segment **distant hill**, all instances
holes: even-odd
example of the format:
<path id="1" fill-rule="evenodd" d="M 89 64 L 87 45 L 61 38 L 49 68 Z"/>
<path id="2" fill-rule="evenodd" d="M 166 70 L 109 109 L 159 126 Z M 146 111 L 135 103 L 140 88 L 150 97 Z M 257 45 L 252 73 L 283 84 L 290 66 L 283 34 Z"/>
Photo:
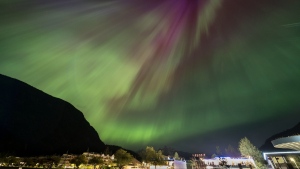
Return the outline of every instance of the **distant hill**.
<path id="1" fill-rule="evenodd" d="M 173 157 L 176 151 L 178 153 L 179 157 L 184 158 L 186 160 L 190 160 L 192 156 L 192 153 L 186 152 L 175 150 L 176 149 L 169 147 L 165 146 L 162 148 L 157 149 L 160 150 L 161 150 L 163 155 Z M 137 153 L 140 154 L 144 151 L 146 150 L 144 149 L 140 149 L 142 150 L 138 150 Z"/>
<path id="2" fill-rule="evenodd" d="M 300 121 L 297 125 L 292 128 L 291 128 L 287 130 L 274 135 L 267 139 L 265 142 L 260 148 L 261 151 L 285 151 L 288 149 L 285 149 L 275 148 L 271 142 L 272 141 L 274 140 L 282 137 L 286 137 L 295 135 L 299 135 L 300 133 Z M 289 151 L 291 151 L 290 149 Z"/>
<path id="3" fill-rule="evenodd" d="M 180 151 L 170 147 L 165 146 L 162 148 L 159 149 L 162 150 L 163 154 L 169 156 L 173 157 L 176 151 L 178 153 L 179 157 L 181 157 L 187 160 L 190 160 L 192 156 L 192 153 Z"/>
<path id="4" fill-rule="evenodd" d="M 51 96 L 33 87 L 18 80 L 2 75 L 0 75 L 0 148 L 0 153 L 7 153 L 20 156 L 28 156 L 43 155 L 62 154 L 67 152 L 76 154 L 84 152 L 88 150 L 95 152 L 103 152 L 105 148 L 105 144 L 100 139 L 94 128 L 87 122 L 82 113 L 69 103 L 60 99 Z"/>
<path id="5" fill-rule="evenodd" d="M 111 155 L 115 153 L 117 150 L 122 149 L 126 151 L 131 154 L 134 158 L 141 162 L 142 160 L 141 156 L 137 153 L 131 150 L 126 149 L 119 146 L 113 145 L 106 145 L 106 150 L 104 150 L 109 152 L 104 152 Z"/>

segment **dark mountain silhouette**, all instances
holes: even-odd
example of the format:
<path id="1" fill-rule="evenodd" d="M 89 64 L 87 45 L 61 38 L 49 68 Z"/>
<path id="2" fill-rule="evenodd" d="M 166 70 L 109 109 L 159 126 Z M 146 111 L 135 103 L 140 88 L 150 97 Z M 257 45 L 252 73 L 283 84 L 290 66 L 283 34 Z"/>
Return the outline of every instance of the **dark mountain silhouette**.
<path id="1" fill-rule="evenodd" d="M 297 125 L 292 128 L 291 128 L 287 130 L 274 135 L 268 138 L 265 142 L 259 149 L 262 151 L 285 151 L 288 149 L 285 149 L 275 148 L 271 142 L 272 141 L 279 138 L 291 136 L 295 135 L 299 135 L 300 133 L 300 121 Z M 291 151 L 290 149 L 289 151 Z"/>
<path id="2" fill-rule="evenodd" d="M 69 103 L 60 99 L 51 96 L 33 87 L 18 80 L 2 75 L 0 75 L 0 153 L 8 153 L 13 155 L 26 156 L 62 154 L 67 152 L 77 154 L 87 151 L 102 152 L 105 150 L 105 145 L 100 139 L 94 128 L 87 122 L 82 113 Z"/>
<path id="3" fill-rule="evenodd" d="M 184 158 L 186 160 L 190 160 L 192 157 L 192 153 L 182 151 L 174 149 L 175 148 L 165 146 L 162 148 L 159 149 L 162 150 L 163 154 L 168 156 L 173 157 L 175 153 L 176 152 L 177 152 L 180 158 Z"/>
<path id="4" fill-rule="evenodd" d="M 177 152 L 180 158 L 187 160 L 190 160 L 192 157 L 192 153 L 181 151 L 175 149 L 171 147 L 165 146 L 162 148 L 157 149 L 160 150 L 161 150 L 163 155 L 168 156 L 172 158 L 174 156 L 175 152 Z M 141 149 L 136 152 L 139 154 L 143 154 L 145 150 L 146 149 Z"/>

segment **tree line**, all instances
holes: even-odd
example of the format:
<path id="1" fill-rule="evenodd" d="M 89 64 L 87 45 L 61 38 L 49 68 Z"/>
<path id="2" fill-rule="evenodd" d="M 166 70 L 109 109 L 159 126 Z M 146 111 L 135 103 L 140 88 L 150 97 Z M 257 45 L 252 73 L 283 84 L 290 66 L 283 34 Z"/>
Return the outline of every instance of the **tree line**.
<path id="1" fill-rule="evenodd" d="M 220 157 L 226 155 L 232 157 L 238 157 L 242 156 L 247 157 L 251 157 L 254 161 L 257 167 L 261 169 L 266 169 L 266 161 L 263 159 L 262 152 L 257 149 L 249 140 L 249 139 L 245 137 L 240 140 L 238 150 L 238 152 L 234 147 L 230 145 L 225 149 L 225 153 L 222 152 L 219 146 L 216 147 L 216 153 L 212 155 L 212 158 L 216 157 Z M 40 157 L 33 157 L 17 158 L 13 156 L 6 157 L 0 154 L 0 163 L 4 164 L 8 166 L 22 166 L 35 167 L 52 168 L 52 167 L 56 168 L 63 167 L 58 165 L 61 161 L 61 157 L 56 155 L 52 156 Z M 154 147 L 147 146 L 144 150 L 140 151 L 139 153 L 144 163 L 147 167 L 151 165 L 157 166 L 158 165 L 167 165 L 168 161 L 163 154 L 162 150 L 155 150 Z M 80 165 L 88 164 L 94 166 L 94 169 L 96 169 L 96 166 L 103 168 L 105 163 L 101 157 L 96 157 L 96 156 L 89 158 L 83 155 L 78 155 L 70 160 L 70 163 L 74 164 L 77 169 L 78 169 Z M 133 157 L 133 155 L 122 149 L 118 149 L 114 154 L 115 160 L 111 163 L 115 163 L 120 169 L 129 164 L 134 164 L 138 161 Z M 177 152 L 175 152 L 172 159 L 179 160 L 180 158 Z M 195 162 L 195 158 L 190 161 Z"/>
<path id="2" fill-rule="evenodd" d="M 13 166 L 18 167 L 22 166 L 31 167 L 48 168 L 46 169 L 57 168 L 63 168 L 63 164 L 59 164 L 65 159 L 63 157 L 55 155 L 51 156 L 39 157 L 27 157 L 19 158 L 12 156 L 8 156 L 2 155 L 0 158 L 0 164 L 7 166 Z M 161 150 L 156 151 L 153 147 L 149 147 L 147 146 L 144 150 L 139 153 L 143 160 L 147 166 L 154 165 L 155 167 L 158 165 L 166 165 L 167 163 Z M 96 166 L 99 166 L 99 168 L 109 168 L 109 166 L 104 166 L 105 162 L 101 157 L 94 156 L 89 158 L 84 155 L 76 155 L 68 162 L 74 165 L 77 169 L 82 165 L 93 165 L 93 168 L 96 169 Z M 131 164 L 135 165 L 138 161 L 134 158 L 132 154 L 123 149 L 118 149 L 114 154 L 114 160 L 110 163 L 111 165 L 116 164 L 118 168 L 122 168 L 126 165 Z M 174 153 L 174 158 L 179 159 L 178 153 Z"/>

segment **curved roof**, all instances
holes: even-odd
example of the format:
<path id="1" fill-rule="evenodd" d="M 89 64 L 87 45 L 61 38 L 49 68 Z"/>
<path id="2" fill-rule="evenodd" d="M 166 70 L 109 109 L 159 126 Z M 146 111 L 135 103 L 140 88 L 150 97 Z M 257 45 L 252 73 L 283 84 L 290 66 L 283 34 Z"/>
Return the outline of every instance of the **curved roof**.
<path id="1" fill-rule="evenodd" d="M 300 150 L 300 135 L 295 135 L 297 136 L 292 136 L 280 138 L 272 141 L 273 146 L 276 148 L 283 148 L 287 149 Z"/>

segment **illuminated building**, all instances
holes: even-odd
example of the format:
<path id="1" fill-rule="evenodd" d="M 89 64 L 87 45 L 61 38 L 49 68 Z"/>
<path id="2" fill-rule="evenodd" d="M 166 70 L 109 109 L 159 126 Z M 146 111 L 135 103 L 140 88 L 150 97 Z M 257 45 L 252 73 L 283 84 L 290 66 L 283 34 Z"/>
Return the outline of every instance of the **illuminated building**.
<path id="1" fill-rule="evenodd" d="M 275 148 L 286 149 L 290 149 L 293 151 L 277 152 L 264 152 L 263 155 L 265 160 L 267 160 L 269 165 L 273 168 L 279 168 L 284 169 L 282 168 L 293 169 L 299 169 L 300 163 L 300 135 L 296 135 L 294 136 L 284 137 L 273 140 L 272 143 Z"/>
<path id="2" fill-rule="evenodd" d="M 279 148 L 290 149 L 300 151 L 300 135 L 295 135 L 297 136 L 292 136 L 280 138 L 273 140 L 272 143 L 275 148 Z"/>

